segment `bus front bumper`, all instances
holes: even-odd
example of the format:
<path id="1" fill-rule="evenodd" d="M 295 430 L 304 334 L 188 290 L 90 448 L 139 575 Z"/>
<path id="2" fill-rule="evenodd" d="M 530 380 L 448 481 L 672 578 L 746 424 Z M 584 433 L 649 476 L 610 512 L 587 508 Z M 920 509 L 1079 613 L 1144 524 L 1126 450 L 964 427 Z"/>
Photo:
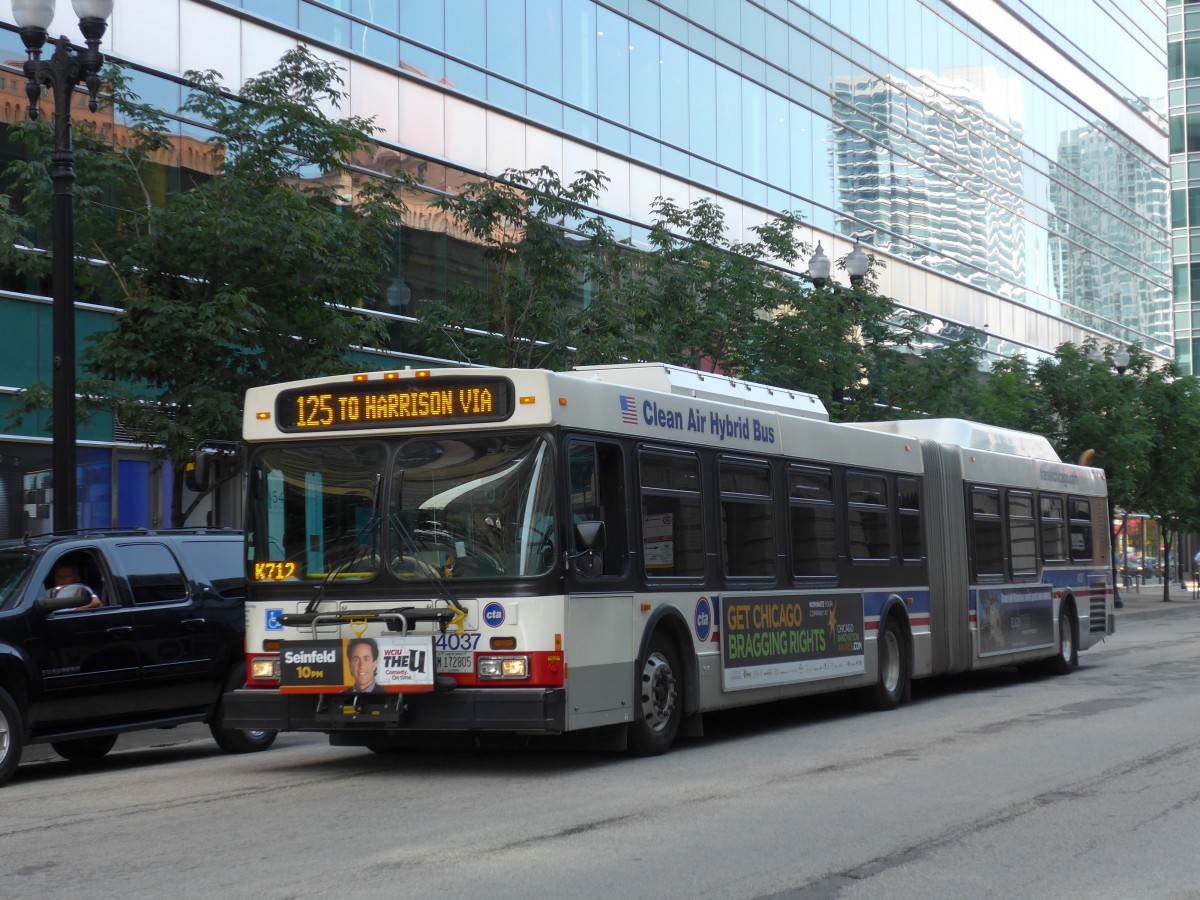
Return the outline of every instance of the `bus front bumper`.
<path id="1" fill-rule="evenodd" d="M 246 730 L 338 732 L 372 732 L 384 730 L 469 732 L 473 731 L 514 732 L 530 734 L 561 734 L 565 728 L 565 690 L 560 688 L 477 689 L 465 688 L 426 694 L 388 694 L 384 703 L 369 697 L 361 715 L 344 712 L 352 702 L 335 695 L 283 694 L 275 690 L 245 688 L 223 695 L 222 723 L 225 727 Z"/>

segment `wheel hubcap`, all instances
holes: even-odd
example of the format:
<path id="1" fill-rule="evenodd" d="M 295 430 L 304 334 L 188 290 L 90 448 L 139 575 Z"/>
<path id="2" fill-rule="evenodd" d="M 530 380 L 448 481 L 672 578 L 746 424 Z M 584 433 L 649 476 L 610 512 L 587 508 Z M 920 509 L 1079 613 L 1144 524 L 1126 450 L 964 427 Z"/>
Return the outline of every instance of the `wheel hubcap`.
<path id="1" fill-rule="evenodd" d="M 881 649 L 883 656 L 881 666 L 882 680 L 885 688 L 890 694 L 898 688 L 900 677 L 899 647 L 896 635 L 890 630 L 885 633 Z"/>
<path id="2" fill-rule="evenodd" d="M 0 761 L 3 761 L 7 756 L 9 752 L 11 740 L 8 720 L 4 713 L 0 711 Z"/>
<path id="3" fill-rule="evenodd" d="M 641 705 L 643 718 L 653 731 L 659 731 L 667 727 L 676 705 L 677 695 L 675 679 L 667 660 L 660 653 L 654 653 L 647 658 L 643 671 L 641 689 Z"/>

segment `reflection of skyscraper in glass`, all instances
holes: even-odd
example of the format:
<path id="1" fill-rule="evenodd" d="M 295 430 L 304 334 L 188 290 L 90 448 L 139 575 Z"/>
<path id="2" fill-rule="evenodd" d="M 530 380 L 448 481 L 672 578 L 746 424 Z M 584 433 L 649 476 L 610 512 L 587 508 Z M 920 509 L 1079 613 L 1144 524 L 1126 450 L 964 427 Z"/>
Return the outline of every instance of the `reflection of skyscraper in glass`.
<path id="1" fill-rule="evenodd" d="M 1168 343 L 1171 339 L 1170 305 L 1159 276 L 1167 264 L 1167 248 L 1151 237 L 1150 223 L 1166 218 L 1167 188 L 1161 179 L 1150 177 L 1148 169 L 1133 165 L 1128 153 L 1119 152 L 1119 136 L 1086 126 L 1062 133 L 1049 187 L 1051 237 L 1049 243 L 1051 278 L 1059 296 L 1069 303 L 1062 315 L 1089 327 L 1102 327 L 1101 320 L 1115 322 Z M 1095 261 L 1105 255 L 1116 264 L 1100 267 Z M 1129 228 L 1130 220 L 1143 220 L 1144 228 Z"/>
<path id="2" fill-rule="evenodd" d="M 975 81 L 942 79 L 926 74 L 923 83 L 893 76 L 832 79 L 834 101 L 833 166 L 838 205 L 848 218 L 842 221 L 847 233 L 855 234 L 854 219 L 871 226 L 872 244 L 918 261 L 937 271 L 1005 296 L 1012 296 L 1015 281 L 1023 282 L 1026 270 L 1020 125 L 991 116 Z M 1013 281 L 1002 280 L 989 273 L 1005 272 Z"/>

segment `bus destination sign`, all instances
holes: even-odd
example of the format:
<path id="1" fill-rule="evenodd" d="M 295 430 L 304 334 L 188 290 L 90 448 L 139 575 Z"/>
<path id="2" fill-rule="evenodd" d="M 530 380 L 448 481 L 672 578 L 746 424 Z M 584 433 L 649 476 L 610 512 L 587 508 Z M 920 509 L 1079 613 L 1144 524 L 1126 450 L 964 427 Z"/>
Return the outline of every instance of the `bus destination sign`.
<path id="1" fill-rule="evenodd" d="M 369 381 L 313 386 L 283 391 L 278 395 L 275 414 L 278 427 L 284 432 L 312 432 L 400 428 L 411 426 L 503 421 L 512 415 L 515 392 L 510 380 L 502 378 L 449 378 L 440 380 Z"/>

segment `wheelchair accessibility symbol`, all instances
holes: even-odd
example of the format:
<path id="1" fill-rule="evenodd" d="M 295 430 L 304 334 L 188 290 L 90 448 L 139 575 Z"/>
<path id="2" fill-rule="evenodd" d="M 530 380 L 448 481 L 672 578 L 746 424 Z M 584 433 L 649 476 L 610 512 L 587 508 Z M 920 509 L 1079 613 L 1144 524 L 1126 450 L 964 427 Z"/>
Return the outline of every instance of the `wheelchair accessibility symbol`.
<path id="1" fill-rule="evenodd" d="M 283 614 L 284 609 L 268 609 L 264 612 L 266 616 L 265 627 L 267 631 L 280 631 L 284 630 L 283 624 L 279 621 L 279 617 Z"/>

